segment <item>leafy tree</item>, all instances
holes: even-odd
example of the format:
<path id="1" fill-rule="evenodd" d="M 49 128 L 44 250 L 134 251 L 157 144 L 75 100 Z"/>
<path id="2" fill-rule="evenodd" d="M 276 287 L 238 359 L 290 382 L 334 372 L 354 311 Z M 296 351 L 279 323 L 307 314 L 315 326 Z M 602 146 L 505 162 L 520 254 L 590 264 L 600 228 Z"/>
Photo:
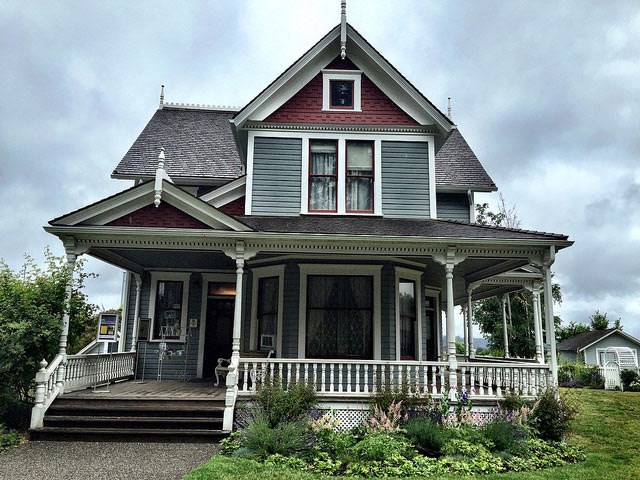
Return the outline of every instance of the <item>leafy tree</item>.
<path id="1" fill-rule="evenodd" d="M 589 325 L 582 323 L 577 323 L 572 321 L 566 326 L 558 326 L 556 329 L 556 340 L 558 343 L 579 334 L 591 331 L 591 327 Z"/>
<path id="2" fill-rule="evenodd" d="M 45 269 L 40 268 L 31 257 L 26 256 L 24 265 L 18 271 L 12 271 L 4 260 L 0 260 L 0 419 L 9 415 L 9 406 L 19 403 L 30 403 L 33 399 L 33 381 L 41 359 L 53 360 L 58 350 L 62 316 L 65 311 L 66 287 L 70 273 L 64 258 L 55 256 L 47 249 L 45 253 Z M 70 319 L 67 351 L 71 352 L 79 348 L 78 339 L 92 324 L 96 306 L 89 303 L 86 296 L 82 291 L 85 281 L 95 275 L 84 272 L 82 260 L 76 263 L 69 314 Z"/>
<path id="3" fill-rule="evenodd" d="M 590 317 L 590 324 L 592 330 L 605 330 L 609 329 L 609 320 L 607 317 L 607 313 L 601 314 L 597 309 Z M 621 328 L 621 319 L 619 318 L 614 321 L 614 328 Z"/>

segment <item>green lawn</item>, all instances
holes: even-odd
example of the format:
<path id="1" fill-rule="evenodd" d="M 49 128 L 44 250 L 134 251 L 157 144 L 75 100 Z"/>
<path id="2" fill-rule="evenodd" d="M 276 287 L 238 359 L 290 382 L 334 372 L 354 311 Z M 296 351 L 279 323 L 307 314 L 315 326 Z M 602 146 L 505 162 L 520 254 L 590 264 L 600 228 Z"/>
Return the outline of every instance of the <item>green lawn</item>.
<path id="1" fill-rule="evenodd" d="M 640 478 L 640 393 L 628 393 L 598 390 L 589 390 L 575 389 L 568 392 L 578 407 L 579 412 L 569 441 L 582 446 L 587 454 L 586 462 L 559 468 L 520 473 L 499 474 L 471 477 L 449 476 L 443 478 L 450 480 L 476 478 L 504 480 L 508 479 L 609 480 Z M 218 455 L 186 476 L 183 480 L 244 480 L 263 479 L 302 480 L 324 478 L 315 475 L 277 468 L 267 467 L 254 461 L 231 458 Z"/>

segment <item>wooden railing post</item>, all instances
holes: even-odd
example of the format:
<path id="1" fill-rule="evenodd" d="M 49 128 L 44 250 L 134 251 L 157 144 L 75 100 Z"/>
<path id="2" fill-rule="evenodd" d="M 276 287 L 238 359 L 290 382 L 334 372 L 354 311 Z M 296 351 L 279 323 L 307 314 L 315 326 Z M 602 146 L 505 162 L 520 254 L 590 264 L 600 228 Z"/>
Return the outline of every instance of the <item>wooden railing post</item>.
<path id="1" fill-rule="evenodd" d="M 30 427 L 33 429 L 36 428 L 42 428 L 45 409 L 44 408 L 45 395 L 47 379 L 47 375 L 46 368 L 48 364 L 44 358 L 39 364 L 41 369 L 36 373 L 35 382 L 36 380 L 35 403 L 32 410 Z"/>

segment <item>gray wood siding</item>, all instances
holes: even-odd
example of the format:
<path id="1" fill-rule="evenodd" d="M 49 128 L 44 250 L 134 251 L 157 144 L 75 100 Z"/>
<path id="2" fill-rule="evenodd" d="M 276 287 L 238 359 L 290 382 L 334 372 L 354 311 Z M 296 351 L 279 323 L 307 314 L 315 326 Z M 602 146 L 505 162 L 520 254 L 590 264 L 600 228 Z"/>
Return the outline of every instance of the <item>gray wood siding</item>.
<path id="1" fill-rule="evenodd" d="M 298 138 L 278 138 L 256 137 L 254 141 L 253 170 L 252 204 L 251 209 L 253 215 L 300 215 L 302 149 L 302 140 Z"/>
<path id="2" fill-rule="evenodd" d="M 438 193 L 436 197 L 437 218 L 459 220 L 461 221 L 470 222 L 470 207 L 468 197 L 466 193 Z"/>
<path id="3" fill-rule="evenodd" d="M 428 143 L 424 142 L 395 142 L 383 141 L 381 146 L 382 152 L 382 206 L 383 214 L 388 217 L 429 217 L 430 213 L 429 170 Z"/>
<path id="4" fill-rule="evenodd" d="M 395 305 L 396 307 L 395 292 L 396 288 L 395 283 L 395 270 L 392 264 L 388 263 L 383 266 L 381 274 L 381 360 L 396 360 L 396 318 Z"/>
<path id="5" fill-rule="evenodd" d="M 639 345 L 616 333 L 614 333 L 601 340 L 594 345 L 584 350 L 584 359 L 586 364 L 598 364 L 597 350 L 603 350 L 609 347 L 628 347 L 636 352 L 636 356 L 638 359 L 640 352 L 640 347 Z"/>
<path id="6" fill-rule="evenodd" d="M 288 262 L 285 266 L 284 282 L 283 331 L 281 332 L 282 338 L 282 357 L 287 358 L 296 358 L 298 354 L 299 314 L 300 292 L 300 271 L 298 265 L 293 262 Z"/>

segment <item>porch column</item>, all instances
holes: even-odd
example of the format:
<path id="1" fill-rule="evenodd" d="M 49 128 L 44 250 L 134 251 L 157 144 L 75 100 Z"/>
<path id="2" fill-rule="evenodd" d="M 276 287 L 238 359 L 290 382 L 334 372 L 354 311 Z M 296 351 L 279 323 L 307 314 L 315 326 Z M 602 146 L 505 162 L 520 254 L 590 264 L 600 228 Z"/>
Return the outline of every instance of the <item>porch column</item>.
<path id="1" fill-rule="evenodd" d="M 74 272 L 78 255 L 75 248 L 75 243 L 73 239 L 69 239 L 64 241 L 67 263 L 66 270 L 68 275 L 65 290 L 65 296 L 64 311 L 62 319 L 62 326 L 59 344 L 59 350 L 58 355 L 64 357 L 58 369 L 58 374 L 56 384 L 62 394 L 64 390 L 64 383 L 66 376 L 67 352 L 66 353 L 68 338 L 70 315 L 70 306 L 73 288 Z"/>
<path id="2" fill-rule="evenodd" d="M 241 331 L 242 306 L 243 302 L 243 278 L 245 261 L 244 258 L 244 244 L 240 241 L 237 246 L 236 267 L 236 294 L 234 308 L 234 315 L 232 339 L 232 346 L 231 363 L 237 366 L 239 364 Z"/>
<path id="3" fill-rule="evenodd" d="M 463 306 L 465 307 L 461 307 L 463 319 L 463 336 L 465 351 L 464 355 L 468 358 L 469 356 L 469 348 L 468 325 L 468 305 Z"/>
<path id="4" fill-rule="evenodd" d="M 504 353 L 504 357 L 509 359 L 508 329 L 507 331 L 507 316 L 506 312 L 507 304 L 507 299 L 503 294 L 501 297 L 502 308 L 503 326 L 503 335 Z"/>
<path id="5" fill-rule="evenodd" d="M 453 277 L 454 266 L 466 259 L 464 255 L 457 254 L 454 245 L 447 248 L 446 254 L 433 255 L 433 260 L 445 266 L 447 304 L 446 315 L 447 352 L 449 373 L 449 396 L 450 400 L 455 400 L 455 394 L 457 387 L 457 364 L 455 340 L 454 298 Z"/>
<path id="6" fill-rule="evenodd" d="M 540 285 L 536 282 L 533 287 L 532 291 L 533 303 L 534 325 L 535 347 L 535 356 L 538 363 L 544 363 L 542 340 L 542 330 L 540 310 Z"/>
<path id="7" fill-rule="evenodd" d="M 554 313 L 553 305 L 551 265 L 555 262 L 555 247 L 551 246 L 545 256 L 543 263 L 544 295 L 545 307 L 545 314 L 547 341 L 549 348 L 550 367 L 552 378 L 554 386 L 557 382 L 557 360 L 555 334 Z"/>
<path id="8" fill-rule="evenodd" d="M 469 358 L 475 358 L 475 353 L 473 337 L 473 320 L 472 297 L 472 293 L 473 289 L 469 288 L 467 292 L 468 293 L 467 310 L 468 331 L 469 345 Z"/>
<path id="9" fill-rule="evenodd" d="M 140 274 L 134 273 L 133 275 L 135 279 L 136 285 L 136 295 L 133 326 L 132 341 L 130 351 L 134 353 L 137 349 L 138 336 L 139 324 L 140 308 L 141 298 L 141 290 L 142 280 Z"/>

